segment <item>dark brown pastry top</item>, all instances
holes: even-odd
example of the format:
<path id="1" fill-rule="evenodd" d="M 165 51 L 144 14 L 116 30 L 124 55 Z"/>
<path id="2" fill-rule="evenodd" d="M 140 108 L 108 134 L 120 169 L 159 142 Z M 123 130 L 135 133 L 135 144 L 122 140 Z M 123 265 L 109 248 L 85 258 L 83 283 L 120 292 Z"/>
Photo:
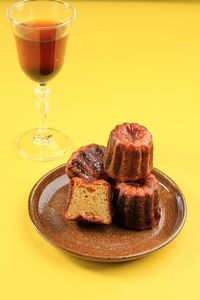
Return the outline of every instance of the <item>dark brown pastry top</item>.
<path id="1" fill-rule="evenodd" d="M 107 177 L 106 173 L 104 172 L 103 163 L 105 153 L 106 149 L 104 146 L 102 146 L 95 144 L 90 144 L 88 145 L 80 148 L 72 154 L 67 163 L 66 167 L 66 171 L 67 175 L 71 178 L 75 177 L 79 177 L 85 179 L 85 180 L 89 180 L 106 179 Z"/>
<path id="2" fill-rule="evenodd" d="M 150 132 L 143 126 L 136 123 L 127 123 L 127 122 L 116 126 L 111 132 L 112 135 L 118 140 L 119 140 L 121 145 L 126 145 L 126 147 L 129 146 L 134 145 L 134 147 L 140 146 L 143 145 L 150 145 L 148 144 L 152 142 L 152 136 Z"/>

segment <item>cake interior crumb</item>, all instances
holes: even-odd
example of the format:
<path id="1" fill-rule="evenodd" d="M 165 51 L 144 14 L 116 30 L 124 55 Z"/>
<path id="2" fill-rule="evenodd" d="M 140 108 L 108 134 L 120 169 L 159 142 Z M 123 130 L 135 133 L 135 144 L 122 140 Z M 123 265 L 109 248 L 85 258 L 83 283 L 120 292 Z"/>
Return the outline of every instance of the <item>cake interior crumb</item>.
<path id="1" fill-rule="evenodd" d="M 89 188 L 86 186 L 80 186 L 76 186 L 75 185 L 72 193 L 72 196 L 67 213 L 67 217 L 70 219 L 73 219 L 79 216 L 83 217 L 84 219 L 88 219 L 92 220 L 93 219 L 97 221 L 108 222 L 110 219 L 110 215 L 108 203 L 108 194 L 107 187 L 98 185 L 93 187 L 94 188 Z"/>

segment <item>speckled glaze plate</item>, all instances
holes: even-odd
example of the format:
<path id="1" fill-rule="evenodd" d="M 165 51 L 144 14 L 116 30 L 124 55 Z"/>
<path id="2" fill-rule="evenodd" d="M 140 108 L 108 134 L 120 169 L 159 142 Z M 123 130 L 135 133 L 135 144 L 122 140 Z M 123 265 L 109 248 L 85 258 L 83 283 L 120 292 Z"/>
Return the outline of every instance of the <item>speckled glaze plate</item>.
<path id="1" fill-rule="evenodd" d="M 153 172 L 159 181 L 161 189 L 161 219 L 158 226 L 151 230 L 139 231 L 129 230 L 114 223 L 110 225 L 91 224 L 64 220 L 64 213 L 67 188 L 69 180 L 65 173 L 65 164 L 51 171 L 41 178 L 32 189 L 29 198 L 29 211 L 30 217 L 35 227 L 42 236 L 53 245 L 77 257 L 84 259 L 101 262 L 119 262 L 132 260 L 140 258 L 164 246 L 174 239 L 178 234 L 183 226 L 186 215 L 186 206 L 183 194 L 175 183 L 166 175 L 157 169 L 154 169 Z"/>

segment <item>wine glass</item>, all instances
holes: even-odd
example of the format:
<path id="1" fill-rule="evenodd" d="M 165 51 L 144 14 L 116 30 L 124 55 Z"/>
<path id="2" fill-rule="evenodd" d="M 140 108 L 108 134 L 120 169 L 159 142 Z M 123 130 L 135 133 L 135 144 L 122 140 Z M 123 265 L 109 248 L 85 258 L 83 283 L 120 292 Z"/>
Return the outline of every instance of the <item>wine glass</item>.
<path id="1" fill-rule="evenodd" d="M 20 66 L 25 73 L 34 81 L 38 83 L 35 92 L 37 99 L 36 103 L 38 120 L 38 127 L 24 133 L 19 139 L 17 143 L 20 154 L 30 159 L 42 161 L 56 159 L 64 155 L 69 151 L 71 143 L 69 138 L 58 130 L 47 127 L 47 116 L 49 108 L 47 97 L 50 91 L 47 85 L 48 81 L 52 79 L 60 70 L 64 61 L 66 46 L 70 30 L 71 24 L 76 15 L 75 9 L 67 3 L 61 0 L 24 0 L 14 4 L 8 9 L 7 14 L 11 24 L 15 38 Z"/>

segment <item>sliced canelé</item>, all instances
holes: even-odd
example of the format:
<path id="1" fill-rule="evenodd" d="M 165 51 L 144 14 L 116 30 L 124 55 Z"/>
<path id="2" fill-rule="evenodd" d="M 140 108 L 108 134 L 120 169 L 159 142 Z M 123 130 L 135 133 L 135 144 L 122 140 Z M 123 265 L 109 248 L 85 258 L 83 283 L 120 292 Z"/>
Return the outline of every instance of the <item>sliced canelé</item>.
<path id="1" fill-rule="evenodd" d="M 111 191 L 110 184 L 103 180 L 87 181 L 81 178 L 75 177 L 70 180 L 70 183 L 68 193 L 68 201 L 66 210 L 65 214 L 65 218 L 69 220 L 85 220 L 89 222 L 99 223 L 106 224 L 110 224 L 112 220 L 111 201 Z"/>

